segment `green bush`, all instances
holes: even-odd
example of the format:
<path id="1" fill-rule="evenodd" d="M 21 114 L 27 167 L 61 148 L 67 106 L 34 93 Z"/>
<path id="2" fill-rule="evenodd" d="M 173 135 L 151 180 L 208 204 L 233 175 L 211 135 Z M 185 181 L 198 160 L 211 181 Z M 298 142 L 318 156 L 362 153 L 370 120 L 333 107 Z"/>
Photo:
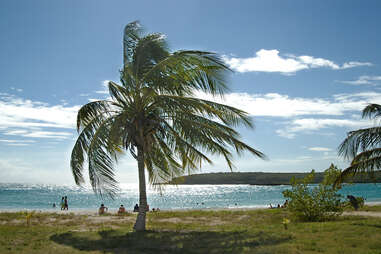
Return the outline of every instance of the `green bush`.
<path id="1" fill-rule="evenodd" d="M 323 221 L 328 220 L 340 215 L 343 210 L 340 199 L 341 195 L 336 192 L 340 187 L 333 187 L 332 183 L 340 170 L 331 163 L 331 167 L 324 172 L 324 179 L 322 183 L 314 187 L 308 185 L 313 181 L 315 175 L 314 170 L 304 178 L 299 180 L 294 178 L 291 181 L 292 189 L 283 191 L 284 197 L 289 200 L 288 207 L 289 210 L 300 219 L 306 221 Z"/>

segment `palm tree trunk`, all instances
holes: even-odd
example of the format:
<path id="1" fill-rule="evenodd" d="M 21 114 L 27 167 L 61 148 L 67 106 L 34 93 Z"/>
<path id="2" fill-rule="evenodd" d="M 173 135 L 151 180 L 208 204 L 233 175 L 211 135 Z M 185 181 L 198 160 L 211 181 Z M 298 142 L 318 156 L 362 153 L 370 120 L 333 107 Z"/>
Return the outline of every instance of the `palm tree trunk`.
<path id="1" fill-rule="evenodd" d="M 135 231 L 144 231 L 146 228 L 146 215 L 147 203 L 146 186 L 145 175 L 144 160 L 144 156 L 142 147 L 138 146 L 138 152 L 137 159 L 138 163 L 139 179 L 139 211 L 134 227 Z"/>

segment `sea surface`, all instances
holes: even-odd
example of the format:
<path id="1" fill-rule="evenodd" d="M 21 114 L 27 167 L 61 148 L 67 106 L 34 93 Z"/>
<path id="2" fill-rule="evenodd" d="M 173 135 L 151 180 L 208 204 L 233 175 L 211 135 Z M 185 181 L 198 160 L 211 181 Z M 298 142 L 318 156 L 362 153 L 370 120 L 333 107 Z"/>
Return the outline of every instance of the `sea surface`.
<path id="1" fill-rule="evenodd" d="M 283 185 L 277 186 L 226 185 L 180 185 L 178 186 L 167 186 L 161 194 L 153 189 L 148 189 L 148 202 L 151 208 L 170 209 L 200 209 L 223 208 L 245 208 L 268 207 L 270 203 L 273 205 L 282 204 L 285 200 L 282 194 L 283 190 L 290 189 L 290 186 Z M 111 209 L 116 209 L 122 204 L 129 210 L 133 209 L 134 204 L 138 202 L 138 185 L 121 184 L 121 193 L 114 200 L 106 198 L 102 199 L 94 194 L 91 188 L 86 188 L 74 186 L 41 185 L 25 184 L 8 184 L 0 183 L 0 210 L 39 210 L 46 211 L 53 210 L 53 203 L 57 204 L 57 210 L 62 196 L 68 196 L 69 210 L 96 210 L 102 202 Z M 339 191 L 344 197 L 349 194 L 366 198 L 366 202 L 381 202 L 381 184 L 354 184 L 352 185 L 346 185 Z"/>

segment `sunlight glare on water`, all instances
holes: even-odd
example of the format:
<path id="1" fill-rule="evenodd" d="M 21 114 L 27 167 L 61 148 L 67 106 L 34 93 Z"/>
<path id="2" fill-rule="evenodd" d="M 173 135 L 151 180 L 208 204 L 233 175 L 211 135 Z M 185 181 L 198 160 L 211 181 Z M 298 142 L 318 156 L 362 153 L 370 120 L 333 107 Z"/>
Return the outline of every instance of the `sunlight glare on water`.
<path id="1" fill-rule="evenodd" d="M 241 208 L 268 207 L 270 203 L 273 205 L 281 204 L 285 201 L 281 192 L 291 186 L 262 186 L 240 185 L 180 185 L 178 186 L 165 186 L 161 194 L 152 187 L 148 187 L 147 192 L 148 201 L 150 208 L 171 209 L 197 209 L 220 208 Z M 102 198 L 95 195 L 91 187 L 65 186 L 33 184 L 0 184 L 0 209 L 12 209 L 16 210 L 25 209 L 30 209 L 47 210 L 51 209 L 54 202 L 58 207 L 62 196 L 67 196 L 69 203 L 69 209 L 75 209 L 96 210 L 102 202 L 107 206 L 115 209 L 122 204 L 130 211 L 138 201 L 139 191 L 139 184 L 120 184 L 121 191 L 117 197 L 113 200 L 106 197 Z M 381 201 L 381 184 L 355 184 L 345 186 L 340 192 L 345 196 L 349 194 L 366 197 L 367 202 L 377 202 Z"/>

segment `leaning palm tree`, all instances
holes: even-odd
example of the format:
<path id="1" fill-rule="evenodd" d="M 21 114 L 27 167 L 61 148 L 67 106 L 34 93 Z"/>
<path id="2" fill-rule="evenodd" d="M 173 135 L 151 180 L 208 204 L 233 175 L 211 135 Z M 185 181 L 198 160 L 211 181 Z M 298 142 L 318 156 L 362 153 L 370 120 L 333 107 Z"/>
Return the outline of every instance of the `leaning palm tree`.
<path id="1" fill-rule="evenodd" d="M 132 22 L 125 27 L 123 43 L 124 47 L 123 56 L 124 64 L 121 71 L 120 84 L 109 81 L 108 86 L 110 99 L 90 102 L 79 109 L 77 117 L 77 128 L 79 135 L 72 151 L 71 160 L 71 167 L 75 182 L 79 185 L 84 183 L 83 168 L 87 159 L 89 178 L 94 192 L 100 195 L 117 195 L 118 185 L 114 172 L 115 163 L 123 153 L 128 152 L 137 160 L 139 180 L 139 211 L 134 228 L 137 232 L 145 230 L 145 221 L 147 203 L 145 174 L 148 173 L 149 183 L 157 187 L 174 177 L 193 172 L 201 167 L 202 162 L 212 163 L 205 153 L 222 155 L 230 168 L 233 168 L 231 147 L 238 153 L 248 151 L 258 157 L 265 157 L 262 153 L 241 141 L 239 135 L 233 128 L 240 124 L 252 127 L 251 119 L 245 112 L 233 107 L 193 97 L 196 90 L 215 95 L 222 95 L 226 91 L 225 74 L 229 69 L 214 53 L 198 51 L 183 51 L 169 52 L 163 35 L 158 33 L 144 34 L 138 22 Z"/>
<path id="2" fill-rule="evenodd" d="M 377 126 L 353 131 L 349 132 L 346 139 L 343 141 L 339 147 L 339 155 L 351 160 L 350 166 L 344 170 L 336 180 L 335 184 L 339 184 L 347 178 L 353 176 L 360 174 L 365 174 L 372 177 L 375 171 L 381 170 L 381 127 L 378 122 Z M 381 105 L 377 104 L 370 104 L 363 109 L 362 117 L 377 120 L 381 117 Z"/>

